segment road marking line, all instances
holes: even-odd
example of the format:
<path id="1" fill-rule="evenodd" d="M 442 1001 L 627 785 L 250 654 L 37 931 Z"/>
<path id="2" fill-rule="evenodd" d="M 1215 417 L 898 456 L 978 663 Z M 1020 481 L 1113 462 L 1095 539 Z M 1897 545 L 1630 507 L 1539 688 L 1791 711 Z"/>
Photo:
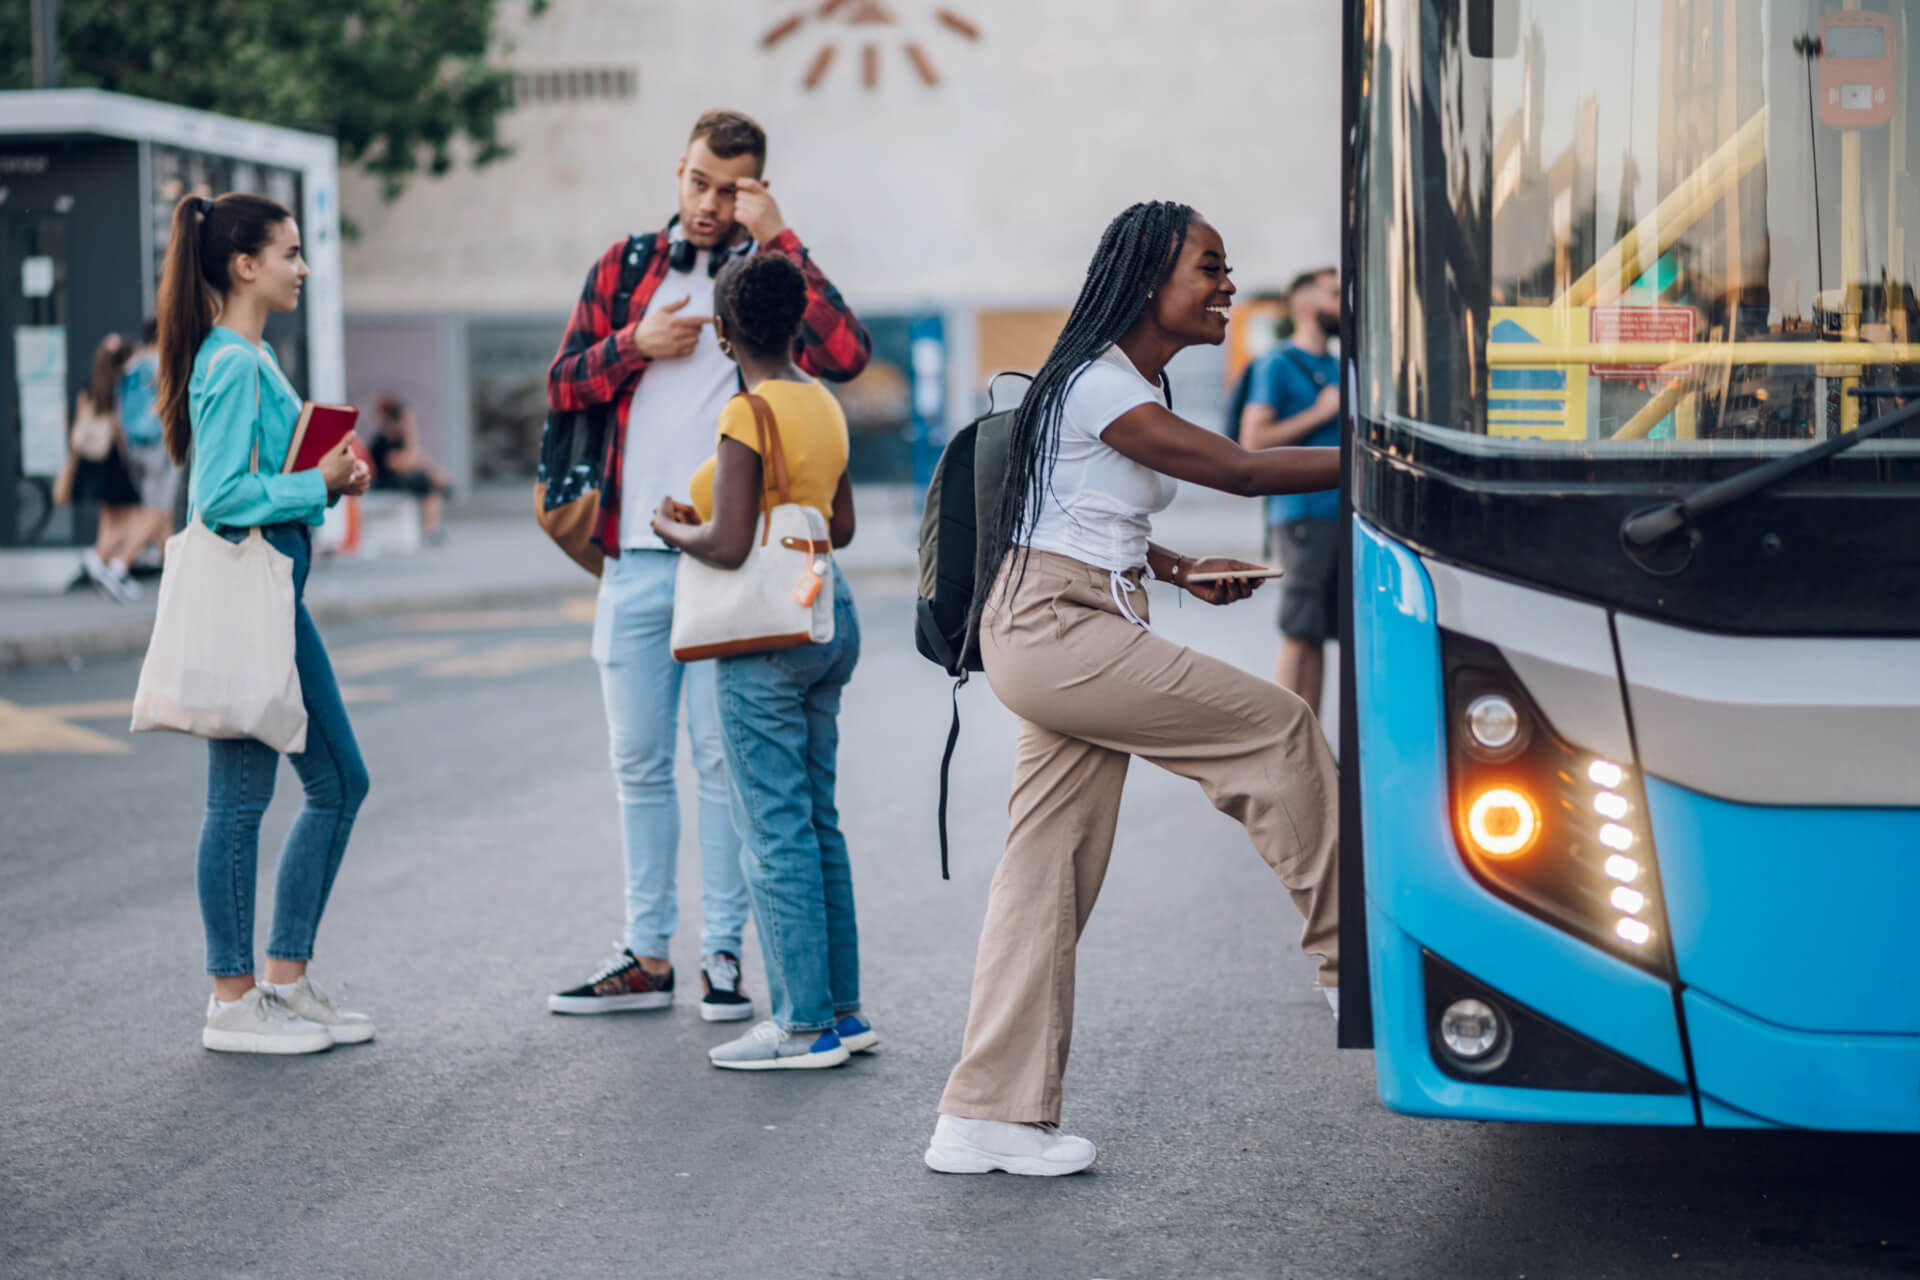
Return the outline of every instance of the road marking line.
<path id="1" fill-rule="evenodd" d="M 454 639 L 438 640 L 384 640 L 344 649 L 330 655 L 336 675 L 349 678 L 374 674 L 451 656 L 459 651 L 459 641 Z"/>
<path id="2" fill-rule="evenodd" d="M 68 723 L 35 709 L 0 700 L 0 753 L 17 754 L 127 754 L 130 750 L 129 744 Z"/>
<path id="3" fill-rule="evenodd" d="M 400 628 L 413 631 L 455 630 L 495 630 L 569 625 L 593 620 L 596 599 L 590 595 L 568 599 L 555 607 L 539 608 L 445 611 L 409 615 L 394 620 Z"/>
<path id="4" fill-rule="evenodd" d="M 424 667 L 425 675 L 441 678 L 463 676 L 504 677 L 588 657 L 591 645 L 582 638 L 556 641 L 515 641 Z"/>
<path id="5" fill-rule="evenodd" d="M 32 712 L 60 720 L 106 720 L 117 719 L 130 721 L 132 712 L 132 699 L 121 699 L 59 704 L 36 705 L 29 708 Z"/>

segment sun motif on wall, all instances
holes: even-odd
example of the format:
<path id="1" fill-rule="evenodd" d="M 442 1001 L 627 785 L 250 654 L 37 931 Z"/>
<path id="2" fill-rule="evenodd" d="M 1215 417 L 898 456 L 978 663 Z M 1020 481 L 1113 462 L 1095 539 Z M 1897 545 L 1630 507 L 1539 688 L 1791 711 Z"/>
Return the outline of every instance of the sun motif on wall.
<path id="1" fill-rule="evenodd" d="M 812 8 L 790 15 L 767 30 L 760 40 L 763 49 L 772 49 L 800 32 L 810 23 L 830 23 L 858 29 L 850 33 L 860 43 L 861 75 L 863 86 L 872 91 L 880 82 L 884 28 L 897 28 L 902 25 L 893 7 L 879 0 L 824 0 Z M 818 89 L 834 66 L 840 43 L 829 37 L 819 45 L 801 83 L 806 90 Z M 932 88 L 940 83 L 939 70 L 920 41 L 907 37 L 899 42 L 907 61 L 923 83 Z M 933 11 L 932 20 L 946 32 L 969 41 L 981 40 L 981 26 L 944 6 Z"/>

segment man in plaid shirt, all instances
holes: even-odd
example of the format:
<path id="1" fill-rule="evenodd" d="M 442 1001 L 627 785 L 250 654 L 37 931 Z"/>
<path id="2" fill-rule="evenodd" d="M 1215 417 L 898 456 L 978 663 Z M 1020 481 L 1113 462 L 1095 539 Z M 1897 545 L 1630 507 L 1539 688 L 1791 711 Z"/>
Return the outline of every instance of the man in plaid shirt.
<path id="1" fill-rule="evenodd" d="M 599 665 L 620 804 L 627 876 L 626 933 L 613 959 L 584 984 L 548 997 L 553 1012 L 587 1014 L 671 1007 L 675 983 L 668 947 L 677 922 L 678 806 L 674 783 L 678 706 L 684 688 L 698 780 L 703 889 L 703 1017 L 713 1022 L 747 1019 L 753 1004 L 740 990 L 741 939 L 749 907 L 739 842 L 734 830 L 711 663 L 679 664 L 670 655 L 670 634 L 677 555 L 651 532 L 649 515 L 662 496 L 684 491 L 695 468 L 715 451 L 719 411 L 738 389 L 736 367 L 719 349 L 711 327 L 714 276 L 728 257 L 779 252 L 797 263 L 810 295 L 794 361 L 814 377 L 840 382 L 858 376 L 869 360 L 872 340 L 785 221 L 763 178 L 767 139 L 758 124 L 738 113 L 714 110 L 697 121 L 678 167 L 679 214 L 653 241 L 620 331 L 611 322 L 629 241 L 613 244 L 591 268 L 548 376 L 548 405 L 558 412 L 615 404 L 618 429 L 610 433 L 595 541 L 607 556 L 597 601 L 592 650 Z"/>

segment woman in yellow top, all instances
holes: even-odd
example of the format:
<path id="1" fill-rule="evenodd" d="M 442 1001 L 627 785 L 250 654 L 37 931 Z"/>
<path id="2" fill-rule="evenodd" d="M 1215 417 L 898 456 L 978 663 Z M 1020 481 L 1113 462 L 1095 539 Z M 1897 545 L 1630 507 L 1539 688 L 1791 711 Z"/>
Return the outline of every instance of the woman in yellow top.
<path id="1" fill-rule="evenodd" d="M 830 643 L 716 659 L 716 682 L 735 818 L 767 973 L 773 1017 L 708 1055 L 717 1067 L 750 1070 L 831 1067 L 878 1042 L 871 1025 L 860 1013 L 857 931 L 848 850 L 838 824 L 835 791 L 838 711 L 859 654 L 859 622 L 845 578 L 834 571 L 835 636 Z M 834 548 L 846 546 L 855 531 L 846 421 L 834 397 L 795 367 L 792 358 L 808 296 L 801 271 L 782 255 L 764 254 L 730 264 L 716 283 L 714 324 L 721 349 L 738 363 L 746 390 L 765 399 L 776 419 L 794 501 L 813 506 L 826 515 Z M 664 498 L 651 526 L 666 543 L 722 569 L 744 562 L 756 533 L 763 494 L 774 487 L 769 468 L 763 467 L 754 415 L 744 397 L 735 397 L 722 412 L 716 455 L 692 477 L 691 506 Z"/>

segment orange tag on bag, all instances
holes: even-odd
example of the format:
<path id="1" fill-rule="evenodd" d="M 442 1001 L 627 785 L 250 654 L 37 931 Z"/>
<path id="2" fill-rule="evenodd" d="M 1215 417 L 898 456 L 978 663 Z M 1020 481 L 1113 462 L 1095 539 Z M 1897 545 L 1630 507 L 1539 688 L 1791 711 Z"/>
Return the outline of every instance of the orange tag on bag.
<path id="1" fill-rule="evenodd" d="M 792 596 L 795 602 L 803 607 L 812 607 L 823 585 L 823 578 L 810 567 L 807 573 L 794 590 Z"/>

